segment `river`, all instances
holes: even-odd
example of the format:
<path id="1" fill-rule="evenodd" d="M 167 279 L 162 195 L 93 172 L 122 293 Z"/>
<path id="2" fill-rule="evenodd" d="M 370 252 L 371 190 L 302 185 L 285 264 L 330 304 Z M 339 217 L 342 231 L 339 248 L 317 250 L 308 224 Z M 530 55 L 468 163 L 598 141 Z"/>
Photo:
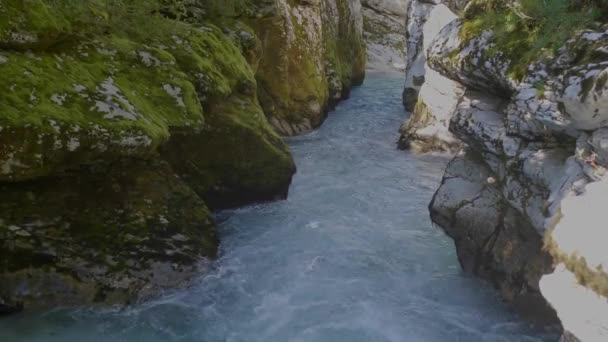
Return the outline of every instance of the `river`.
<path id="1" fill-rule="evenodd" d="M 532 329 L 505 305 L 489 285 L 462 272 L 458 264 L 452 241 L 430 222 L 427 207 L 448 160 L 446 156 L 420 156 L 396 150 L 397 130 L 405 115 L 401 101 L 402 75 L 371 74 L 363 86 L 354 90 L 350 99 L 340 104 L 319 130 L 289 140 L 298 168 L 288 200 L 218 213 L 221 255 L 210 271 L 189 288 L 171 292 L 156 300 L 124 309 L 58 309 L 51 312 L 22 314 L 0 321 L 0 341 L 152 341 L 250 342 L 295 341 L 329 342 L 384 341 L 542 341 L 551 339 Z"/>

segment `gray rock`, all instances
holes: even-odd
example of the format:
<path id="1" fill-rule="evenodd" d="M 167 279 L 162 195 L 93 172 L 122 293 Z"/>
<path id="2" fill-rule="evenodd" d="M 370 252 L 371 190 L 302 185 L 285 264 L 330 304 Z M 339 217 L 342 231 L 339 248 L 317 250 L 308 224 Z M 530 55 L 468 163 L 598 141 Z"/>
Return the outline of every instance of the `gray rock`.
<path id="1" fill-rule="evenodd" d="M 468 151 L 456 157 L 449 165 L 441 185 L 430 205 L 431 215 L 434 222 L 441 226 L 448 235 L 454 239 L 459 260 L 464 270 L 489 280 L 500 290 L 504 297 L 518 306 L 534 320 L 546 322 L 556 322 L 555 314 L 541 296 L 539 286 L 542 275 L 550 272 L 552 268 L 552 257 L 542 250 L 542 237 L 533 227 L 527 219 L 505 201 L 497 183 L 492 180 L 496 177 L 473 151 Z M 534 310 L 530 310 L 532 303 L 537 304 Z"/>
<path id="2" fill-rule="evenodd" d="M 543 311 L 541 315 L 553 319 L 556 313 L 565 329 L 564 340 L 606 341 L 608 325 L 608 276 L 604 271 L 608 265 L 608 254 L 605 248 L 604 206 L 608 195 L 606 178 L 608 163 L 608 57 L 608 31 L 585 31 L 574 35 L 555 56 L 531 63 L 523 80 L 512 79 L 507 72 L 511 62 L 500 52 L 487 53 L 493 46 L 493 32 L 488 30 L 464 42 L 460 34 L 462 23 L 458 20 L 448 25 L 438 34 L 428 52 L 429 65 L 444 76 L 461 83 L 467 88 L 450 120 L 450 131 L 468 146 L 467 153 L 450 163 L 444 179 L 431 204 L 431 216 L 455 241 L 459 258 L 465 270 L 491 280 L 505 298 L 518 304 L 529 302 L 548 302 L 557 312 Z M 462 10 L 465 4 L 447 0 L 452 9 Z M 522 305 L 524 313 L 536 312 L 530 305 Z"/>
<path id="3" fill-rule="evenodd" d="M 400 147 L 406 149 L 412 149 L 418 152 L 440 151 L 457 152 L 462 148 L 462 144 L 449 132 L 448 127 L 451 116 L 455 109 L 463 90 L 460 85 L 444 77 L 428 67 L 426 52 L 433 39 L 444 26 L 457 17 L 444 5 L 439 3 L 420 1 L 413 1 L 410 6 L 408 14 L 408 60 L 406 72 L 406 82 L 403 94 L 403 99 L 406 110 L 411 111 L 411 115 L 401 129 Z"/>
<path id="4" fill-rule="evenodd" d="M 364 20 L 364 35 L 367 45 L 368 61 L 367 66 L 369 69 L 382 71 L 403 70 L 406 65 L 406 21 L 407 9 L 411 0 L 362 0 L 362 12 Z"/>

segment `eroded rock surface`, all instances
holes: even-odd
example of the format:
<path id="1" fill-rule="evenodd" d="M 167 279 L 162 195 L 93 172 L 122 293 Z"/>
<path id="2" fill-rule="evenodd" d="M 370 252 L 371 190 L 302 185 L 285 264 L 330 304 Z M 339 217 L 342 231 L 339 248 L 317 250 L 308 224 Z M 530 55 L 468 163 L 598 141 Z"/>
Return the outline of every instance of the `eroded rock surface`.
<path id="1" fill-rule="evenodd" d="M 490 28 L 472 34 L 468 31 L 479 12 L 470 9 L 482 2 L 471 1 L 466 7 L 447 1 L 453 9 L 466 11 L 464 18 L 455 20 L 443 28 L 430 46 L 428 60 L 430 67 L 467 88 L 450 118 L 449 130 L 467 146 L 467 152 L 453 160 L 431 205 L 432 218 L 455 240 L 459 258 L 464 269 L 488 279 L 498 287 L 505 298 L 519 306 L 530 301 L 554 309 L 565 330 L 564 340 L 601 341 L 606 339 L 608 301 L 605 248 L 606 234 L 600 229 L 605 201 L 606 133 L 608 106 L 606 102 L 607 59 L 608 31 L 601 30 L 577 32 L 552 56 L 542 56 L 523 66 L 512 60 L 513 52 L 496 43 L 496 33 Z M 541 319 L 555 317 L 551 310 L 539 312 L 524 304 L 522 312 Z"/>
<path id="2" fill-rule="evenodd" d="M 531 223 L 505 200 L 499 183 L 494 174 L 483 161 L 472 149 L 456 157 L 448 166 L 444 179 L 430 206 L 432 220 L 443 227 L 448 235 L 455 240 L 459 260 L 464 270 L 489 280 L 500 290 L 503 297 L 515 304 L 532 320 L 545 323 L 556 322 L 555 313 L 544 300 L 539 290 L 539 281 L 545 272 L 553 266 L 550 254 L 542 250 L 543 240 Z"/>

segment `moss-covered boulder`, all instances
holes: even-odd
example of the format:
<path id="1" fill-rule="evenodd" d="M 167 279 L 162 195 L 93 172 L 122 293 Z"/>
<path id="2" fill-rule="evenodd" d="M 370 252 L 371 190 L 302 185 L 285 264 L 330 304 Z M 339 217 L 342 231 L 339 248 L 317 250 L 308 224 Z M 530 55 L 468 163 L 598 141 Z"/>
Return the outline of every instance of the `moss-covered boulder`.
<path id="1" fill-rule="evenodd" d="M 359 0 L 272 1 L 230 0 L 155 0 L 151 1 L 93 0 L 83 1 L 7 0 L 0 2 L 0 190 L 0 303 L 25 300 L 26 308 L 35 304 L 108 302 L 123 303 L 143 298 L 164 287 L 178 285 L 196 273 L 203 259 L 215 256 L 217 243 L 209 210 L 286 197 L 295 166 L 288 149 L 273 127 L 283 134 L 292 135 L 320 125 L 328 107 L 347 95 L 352 85 L 362 81 L 366 62 Z"/>
<path id="2" fill-rule="evenodd" d="M 161 149 L 163 158 L 171 163 L 180 176 L 214 208 L 232 207 L 258 201 L 285 198 L 295 167 L 287 147 L 269 125 L 257 100 L 257 86 L 254 74 L 248 63 L 255 63 L 255 40 L 248 31 L 232 31 L 234 39 L 228 37 L 217 29 L 208 27 L 204 33 L 194 33 L 197 38 L 184 41 L 188 48 L 173 51 L 177 64 L 189 74 L 205 111 L 205 121 L 203 125 L 175 125 L 170 127 L 171 138 Z M 249 40 L 254 40 L 253 47 L 247 48 Z M 232 29 L 239 29 L 238 24 Z"/>
<path id="3" fill-rule="evenodd" d="M 110 161 L 125 157 L 152 158 L 158 146 L 166 142 L 169 136 L 168 126 L 203 125 L 203 111 L 193 85 L 176 64 L 175 59 L 169 52 L 116 37 L 105 38 L 38 52 L 1 51 L 4 62 L 0 64 L 0 72 L 5 76 L 0 84 L 2 105 L 0 147 L 0 181 L 21 181 L 49 175 L 82 164 L 101 160 Z"/>
<path id="4" fill-rule="evenodd" d="M 36 305 L 69 304 L 98 302 L 123 303 L 144 298 L 163 288 L 182 284 L 199 271 L 204 259 L 215 257 L 217 241 L 208 205 L 214 209 L 285 197 L 295 168 L 287 147 L 269 124 L 258 102 L 255 68 L 260 57 L 260 45 L 252 30 L 237 21 L 226 22 L 220 28 L 204 18 L 203 9 L 194 3 L 157 1 L 128 3 L 112 0 L 73 2 L 7 0 L 0 3 L 0 189 L 0 296 L 7 301 L 24 301 L 27 308 Z"/>
<path id="5" fill-rule="evenodd" d="M 77 168 L 51 178 L 18 183 L 5 183 L 0 185 L 2 196 L 0 205 L 0 296 L 25 303 L 26 308 L 60 304 L 64 305 L 95 302 L 124 303 L 145 298 L 163 288 L 184 285 L 194 275 L 203 270 L 204 258 L 212 258 L 216 255 L 217 242 L 211 215 L 205 204 L 165 163 L 126 160 L 115 164 Z"/>

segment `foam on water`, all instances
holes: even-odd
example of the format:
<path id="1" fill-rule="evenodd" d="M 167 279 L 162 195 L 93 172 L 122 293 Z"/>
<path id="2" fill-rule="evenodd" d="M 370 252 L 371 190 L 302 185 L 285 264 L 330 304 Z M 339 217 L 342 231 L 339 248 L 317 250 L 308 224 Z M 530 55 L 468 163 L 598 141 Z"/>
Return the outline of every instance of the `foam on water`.
<path id="1" fill-rule="evenodd" d="M 487 284 L 461 273 L 451 240 L 429 222 L 427 206 L 441 178 L 447 159 L 441 156 L 417 156 L 396 150 L 397 130 L 405 115 L 400 98 L 403 78 L 399 75 L 371 75 L 363 86 L 354 90 L 351 99 L 338 106 L 320 130 L 289 140 L 298 168 L 288 200 L 244 208 L 219 214 L 222 253 L 211 271 L 190 288 L 171 293 L 157 300 L 125 309 L 98 309 L 84 308 L 25 314 L 0 321 L 0 341 L 202 341 L 206 342 L 299 341 L 519 341 L 541 341 L 554 339 L 532 329 L 505 306 Z"/>

